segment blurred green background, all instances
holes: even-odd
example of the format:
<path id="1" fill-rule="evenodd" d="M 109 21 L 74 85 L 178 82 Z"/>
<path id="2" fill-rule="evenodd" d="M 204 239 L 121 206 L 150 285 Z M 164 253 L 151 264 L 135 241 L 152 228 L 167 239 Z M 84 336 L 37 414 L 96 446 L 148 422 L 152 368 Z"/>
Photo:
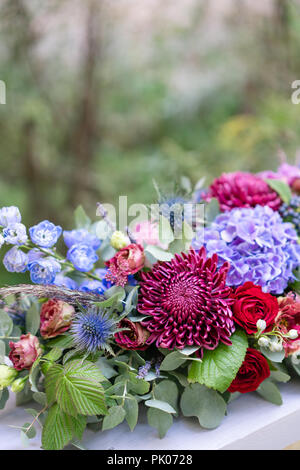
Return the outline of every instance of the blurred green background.
<path id="1" fill-rule="evenodd" d="M 289 161 L 294 162 L 300 145 L 300 107 L 291 103 L 292 82 L 300 78 L 300 1 L 292 0 L 143 0 L 0 0 L 0 79 L 5 81 L 7 89 L 6 105 L 0 105 L 0 205 L 18 205 L 27 226 L 45 218 L 71 229 L 73 209 L 80 203 L 93 218 L 97 201 L 116 203 L 119 195 L 128 195 L 129 202 L 151 203 L 155 197 L 152 178 L 168 190 L 183 174 L 195 183 L 205 175 L 207 184 L 223 171 L 276 169 L 278 162 L 278 153 L 284 151 Z M 10 275 L 0 268 L 0 283 L 23 281 L 23 275 Z"/>

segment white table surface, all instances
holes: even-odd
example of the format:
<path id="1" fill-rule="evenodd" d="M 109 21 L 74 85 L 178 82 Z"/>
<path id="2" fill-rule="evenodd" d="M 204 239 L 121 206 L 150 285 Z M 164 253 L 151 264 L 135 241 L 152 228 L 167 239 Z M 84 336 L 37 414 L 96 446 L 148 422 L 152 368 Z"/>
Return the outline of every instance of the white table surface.
<path id="1" fill-rule="evenodd" d="M 267 402 L 254 393 L 240 396 L 228 405 L 228 412 L 219 428 L 212 430 L 205 430 L 200 427 L 196 418 L 177 418 L 164 439 L 158 438 L 156 429 L 149 427 L 144 413 L 140 415 L 139 423 L 133 432 L 129 430 L 127 423 L 123 423 L 113 430 L 95 433 L 89 430 L 84 433 L 83 444 L 89 450 L 103 449 L 122 450 L 140 450 L 144 449 L 155 450 L 185 450 L 198 449 L 202 450 L 235 449 L 266 449 L 279 450 L 295 442 L 300 440 L 300 379 L 291 383 L 279 385 L 283 398 L 283 403 L 280 407 Z M 5 409 L 0 412 L 0 450 L 40 450 L 40 431 L 30 443 L 29 447 L 24 448 L 21 443 L 19 431 L 9 425 L 21 426 L 26 422 L 31 422 L 31 417 L 24 411 L 23 407 L 16 407 L 13 394 Z M 28 409 L 33 405 L 27 404 Z"/>

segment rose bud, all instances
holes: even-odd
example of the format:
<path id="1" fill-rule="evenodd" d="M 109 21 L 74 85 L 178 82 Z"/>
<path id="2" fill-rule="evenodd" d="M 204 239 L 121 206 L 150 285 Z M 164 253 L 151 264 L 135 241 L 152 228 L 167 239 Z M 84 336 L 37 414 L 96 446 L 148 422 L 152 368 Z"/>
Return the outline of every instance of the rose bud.
<path id="1" fill-rule="evenodd" d="M 51 299 L 42 305 L 40 317 L 40 332 L 43 338 L 47 339 L 55 337 L 63 333 L 69 329 L 71 324 L 72 318 L 75 313 L 74 307 L 63 301 L 54 299 Z"/>
<path id="2" fill-rule="evenodd" d="M 237 392 L 244 393 L 255 391 L 264 380 L 270 376 L 270 369 L 267 361 L 263 355 L 257 350 L 252 348 L 248 348 L 246 354 L 244 361 L 238 372 L 236 377 L 231 384 L 228 390 L 231 393 Z"/>
<path id="3" fill-rule="evenodd" d="M 16 370 L 15 369 L 4 364 L 0 364 L 0 391 L 9 386 L 14 381 L 18 374 Z"/>
<path id="4" fill-rule="evenodd" d="M 30 369 L 32 365 L 38 357 L 42 352 L 39 343 L 38 338 L 29 333 L 25 335 L 21 335 L 20 339 L 17 343 L 9 342 L 9 346 L 11 350 L 9 354 L 9 358 L 12 362 L 13 366 L 16 370 L 20 371 L 24 369 Z"/>
<path id="5" fill-rule="evenodd" d="M 142 246 L 138 244 L 131 244 L 121 249 L 115 256 L 105 263 L 108 268 L 109 268 L 109 272 L 106 277 L 107 279 L 120 286 L 124 287 L 127 281 L 129 275 L 134 274 L 141 270 L 144 266 L 145 259 L 144 250 Z"/>
<path id="6" fill-rule="evenodd" d="M 11 385 L 11 390 L 13 393 L 17 393 L 21 392 L 24 388 L 27 380 L 28 378 L 28 376 L 21 378 L 17 378 L 16 381 L 15 379 Z"/>
<path id="7" fill-rule="evenodd" d="M 119 328 L 127 328 L 115 334 L 115 340 L 118 345 L 125 349 L 132 350 L 145 350 L 148 346 L 144 344 L 148 338 L 150 333 L 138 323 L 133 322 L 126 318 L 119 323 Z"/>

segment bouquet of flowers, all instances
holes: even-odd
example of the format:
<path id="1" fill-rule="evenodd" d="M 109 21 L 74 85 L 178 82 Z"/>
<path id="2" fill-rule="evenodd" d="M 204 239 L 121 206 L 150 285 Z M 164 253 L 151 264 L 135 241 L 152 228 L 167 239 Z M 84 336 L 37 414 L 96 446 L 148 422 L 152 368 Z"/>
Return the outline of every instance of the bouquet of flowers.
<path id="1" fill-rule="evenodd" d="M 186 177 L 181 180 L 186 191 L 167 197 L 158 192 L 157 202 L 149 220 L 149 208 L 145 206 L 142 216 L 120 230 L 110 209 L 98 203 L 97 221 L 93 223 L 80 206 L 75 212 L 76 229 L 63 231 L 61 227 L 45 220 L 28 229 L 22 224 L 19 209 L 13 206 L 0 209 L 0 244 L 5 252 L 3 263 L 8 272 L 26 273 L 31 283 L 0 287 L 0 409 L 6 405 L 10 390 L 16 394 L 18 406 L 33 399 L 38 405 L 27 410 L 33 418 L 19 428 L 24 442 L 36 435 L 35 425 L 42 426 L 42 448 L 51 450 L 61 449 L 70 443 L 81 448 L 80 440 L 86 427 L 95 431 L 111 429 L 126 420 L 131 431 L 136 427 L 140 407 L 146 407 L 149 426 L 154 427 L 162 439 L 179 415 L 198 418 L 200 426 L 210 429 L 218 426 L 226 415 L 227 404 L 241 394 L 253 392 L 277 405 L 282 404 L 277 382 L 287 382 L 293 373 L 300 375 L 300 284 L 299 277 L 300 255 L 300 169 L 285 163 L 277 171 L 254 174 L 240 172 L 224 174 L 205 189 L 199 183 L 193 191 Z"/>

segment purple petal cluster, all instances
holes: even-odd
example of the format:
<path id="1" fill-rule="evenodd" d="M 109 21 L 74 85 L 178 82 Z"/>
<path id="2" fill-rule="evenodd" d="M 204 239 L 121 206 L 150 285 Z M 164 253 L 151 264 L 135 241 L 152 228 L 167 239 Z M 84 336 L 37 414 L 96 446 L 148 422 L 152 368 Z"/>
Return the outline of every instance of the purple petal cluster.
<path id="1" fill-rule="evenodd" d="M 291 223 L 285 223 L 277 212 L 275 212 L 268 206 L 257 206 L 253 208 L 236 209 L 219 215 L 209 228 L 205 229 L 204 242 L 208 256 L 216 253 L 218 257 L 218 262 L 220 266 L 227 260 L 230 264 L 230 269 L 227 278 L 227 284 L 231 286 L 238 286 L 248 281 L 261 286 L 264 291 L 276 294 L 281 294 L 287 286 L 289 281 L 294 279 L 293 270 L 300 266 L 300 246 L 297 242 L 297 234 Z M 196 238 L 193 242 L 194 249 L 199 249 L 202 245 L 202 240 Z"/>

